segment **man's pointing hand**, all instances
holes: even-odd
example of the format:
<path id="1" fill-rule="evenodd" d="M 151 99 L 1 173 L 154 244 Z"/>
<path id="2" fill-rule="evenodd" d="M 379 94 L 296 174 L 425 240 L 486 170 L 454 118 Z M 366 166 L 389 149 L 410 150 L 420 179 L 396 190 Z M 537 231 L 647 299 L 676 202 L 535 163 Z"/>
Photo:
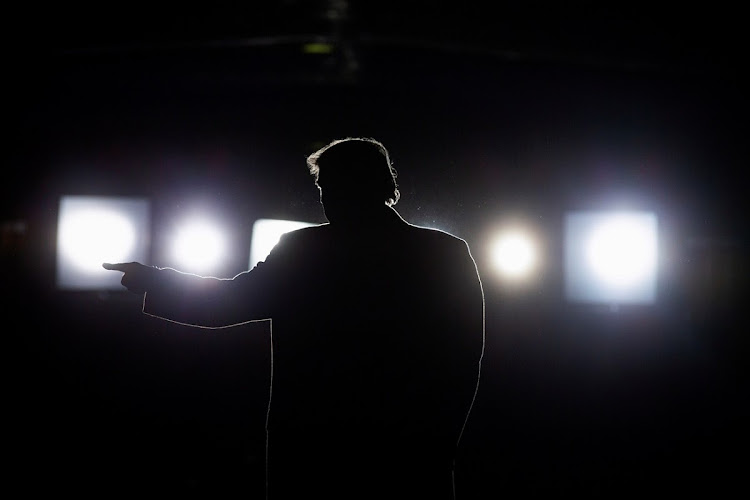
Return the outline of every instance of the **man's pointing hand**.
<path id="1" fill-rule="evenodd" d="M 143 265 L 137 262 L 132 262 L 128 263 L 102 263 L 104 269 L 123 272 L 121 284 L 130 291 L 137 294 L 143 294 L 152 287 L 155 281 L 157 269 L 153 267 Z"/>

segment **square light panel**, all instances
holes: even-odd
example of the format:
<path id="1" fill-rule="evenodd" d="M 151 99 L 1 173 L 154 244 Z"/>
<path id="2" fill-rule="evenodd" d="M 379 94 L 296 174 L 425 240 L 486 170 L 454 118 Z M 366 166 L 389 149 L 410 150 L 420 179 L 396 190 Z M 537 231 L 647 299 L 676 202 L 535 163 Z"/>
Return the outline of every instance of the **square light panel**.
<path id="1" fill-rule="evenodd" d="M 150 204 L 147 199 L 126 197 L 62 196 L 59 203 L 56 258 L 56 281 L 58 289 L 73 290 L 124 290 L 120 283 L 122 274 L 102 269 L 102 263 L 107 262 L 111 263 L 136 261 L 147 264 L 150 238 Z"/>

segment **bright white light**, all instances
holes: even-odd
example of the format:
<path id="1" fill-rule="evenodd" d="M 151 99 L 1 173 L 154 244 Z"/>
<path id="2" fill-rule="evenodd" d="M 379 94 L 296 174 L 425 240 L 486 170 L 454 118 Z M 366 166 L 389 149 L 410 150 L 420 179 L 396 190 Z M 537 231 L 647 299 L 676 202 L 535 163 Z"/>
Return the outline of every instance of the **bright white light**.
<path id="1" fill-rule="evenodd" d="M 609 285 L 619 288 L 625 288 L 637 283 L 654 272 L 656 264 L 656 235 L 650 224 L 635 216 L 622 215 L 604 222 L 593 230 L 586 248 L 588 261 L 596 275 Z"/>
<path id="2" fill-rule="evenodd" d="M 98 271 L 103 262 L 122 262 L 132 251 L 135 241 L 135 233 L 132 223 L 120 213 L 105 209 L 83 209 L 74 213 L 70 213 L 61 223 L 58 234 L 60 249 L 68 259 L 77 269 L 87 272 Z"/>
<path id="3" fill-rule="evenodd" d="M 104 270 L 101 266 L 103 262 L 113 262 L 146 261 L 149 226 L 149 208 L 147 200 L 131 198 L 115 198 L 80 196 L 63 196 L 60 201 L 58 217 L 57 246 L 57 286 L 63 289 L 120 289 L 119 278 L 115 273 Z"/>
<path id="4" fill-rule="evenodd" d="M 225 256 L 226 248 L 226 240 L 222 231 L 214 224 L 207 220 L 193 220 L 180 227 L 174 236 L 172 243 L 172 256 L 176 267 L 182 271 L 200 274 L 214 272 Z"/>
<path id="5" fill-rule="evenodd" d="M 270 219 L 259 219 L 254 223 L 252 235 L 249 268 L 251 269 L 266 258 L 275 245 L 279 242 L 280 237 L 284 234 L 291 231 L 315 225 L 307 222 L 284 220 Z"/>
<path id="6" fill-rule="evenodd" d="M 519 232 L 508 232 L 499 237 L 493 248 L 492 258 L 495 266 L 504 276 L 515 279 L 527 276 L 532 272 L 536 264 L 537 257 L 534 245 L 530 237 L 523 233 Z"/>
<path id="7" fill-rule="evenodd" d="M 565 277 L 567 298 L 573 301 L 594 302 L 615 304 L 622 303 L 653 303 L 655 299 L 658 252 L 656 215 L 644 212 L 620 213 L 579 213 L 567 214 L 565 230 Z"/>

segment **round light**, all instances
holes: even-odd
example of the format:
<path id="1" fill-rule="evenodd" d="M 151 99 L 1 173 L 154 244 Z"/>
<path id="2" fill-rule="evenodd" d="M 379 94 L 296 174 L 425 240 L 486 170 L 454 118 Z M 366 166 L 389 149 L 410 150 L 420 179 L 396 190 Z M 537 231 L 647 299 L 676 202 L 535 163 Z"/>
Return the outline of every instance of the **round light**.
<path id="1" fill-rule="evenodd" d="M 135 230 L 131 222 L 124 216 L 116 212 L 96 210 L 80 210 L 64 218 L 59 229 L 59 235 L 60 249 L 64 256 L 78 269 L 85 272 L 101 272 L 101 263 L 106 262 L 121 262 L 128 259 L 132 253 L 136 242 Z"/>
<path id="2" fill-rule="evenodd" d="M 650 227 L 639 224 L 637 220 L 626 217 L 621 217 L 605 224 L 595 230 L 588 241 L 586 250 L 588 262 L 595 274 L 605 283 L 616 288 L 626 288 L 642 281 L 654 272 L 656 264 L 656 242 L 654 234 Z"/>
<path id="3" fill-rule="evenodd" d="M 223 258 L 225 253 L 225 240 L 221 231 L 215 226 L 207 221 L 194 221 L 184 226 L 177 232 L 173 241 L 173 256 L 177 267 L 184 271 L 197 273 L 212 272 Z"/>
<path id="4" fill-rule="evenodd" d="M 502 235 L 495 243 L 492 256 L 494 264 L 501 273 L 507 277 L 514 278 L 519 278 L 527 275 L 534 269 L 536 262 L 536 252 L 533 243 L 529 237 L 521 233 L 514 232 Z"/>

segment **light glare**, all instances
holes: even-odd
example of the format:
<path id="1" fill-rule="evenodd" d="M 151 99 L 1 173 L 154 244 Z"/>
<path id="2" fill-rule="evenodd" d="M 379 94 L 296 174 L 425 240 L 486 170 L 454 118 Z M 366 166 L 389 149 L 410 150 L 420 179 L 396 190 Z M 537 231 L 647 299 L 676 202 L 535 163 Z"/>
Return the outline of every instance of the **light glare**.
<path id="1" fill-rule="evenodd" d="M 60 200 L 58 216 L 57 241 L 57 287 L 63 289 L 121 289 L 117 275 L 101 268 L 103 262 L 124 262 L 135 261 L 146 262 L 149 227 L 149 206 L 147 200 L 134 198 L 99 197 L 87 196 L 63 196 Z"/>
<path id="2" fill-rule="evenodd" d="M 226 246 L 225 237 L 220 229 L 207 220 L 194 220 L 181 227 L 175 235 L 173 242 L 172 253 L 176 266 L 182 270 L 194 273 L 205 273 L 215 271 L 217 266 L 225 256 Z"/>
<path id="3" fill-rule="evenodd" d="M 533 244 L 530 238 L 524 234 L 519 232 L 512 232 L 503 235 L 497 241 L 493 250 L 493 260 L 495 265 L 501 273 L 507 277 L 514 278 L 519 278 L 528 275 L 533 269 L 536 263 L 536 252 Z"/>
<path id="4" fill-rule="evenodd" d="M 132 251 L 135 241 L 135 233 L 132 223 L 121 214 L 108 210 L 88 209 L 84 208 L 69 214 L 61 223 L 59 230 L 59 237 L 60 249 L 73 266 L 84 272 L 94 272 L 100 270 L 102 262 L 123 262 Z"/>
<path id="5" fill-rule="evenodd" d="M 649 304 L 655 302 L 658 255 L 657 222 L 655 214 L 646 212 L 607 213 L 603 212 L 576 212 L 567 214 L 565 226 L 565 282 L 566 298 L 574 302 L 584 302 L 614 304 L 638 303 Z"/>
<path id="6" fill-rule="evenodd" d="M 587 251 L 588 262 L 596 275 L 610 286 L 622 288 L 631 286 L 653 272 L 656 264 L 656 245 L 655 236 L 650 226 L 633 217 L 622 216 L 603 223 L 594 230 L 588 242 Z"/>

